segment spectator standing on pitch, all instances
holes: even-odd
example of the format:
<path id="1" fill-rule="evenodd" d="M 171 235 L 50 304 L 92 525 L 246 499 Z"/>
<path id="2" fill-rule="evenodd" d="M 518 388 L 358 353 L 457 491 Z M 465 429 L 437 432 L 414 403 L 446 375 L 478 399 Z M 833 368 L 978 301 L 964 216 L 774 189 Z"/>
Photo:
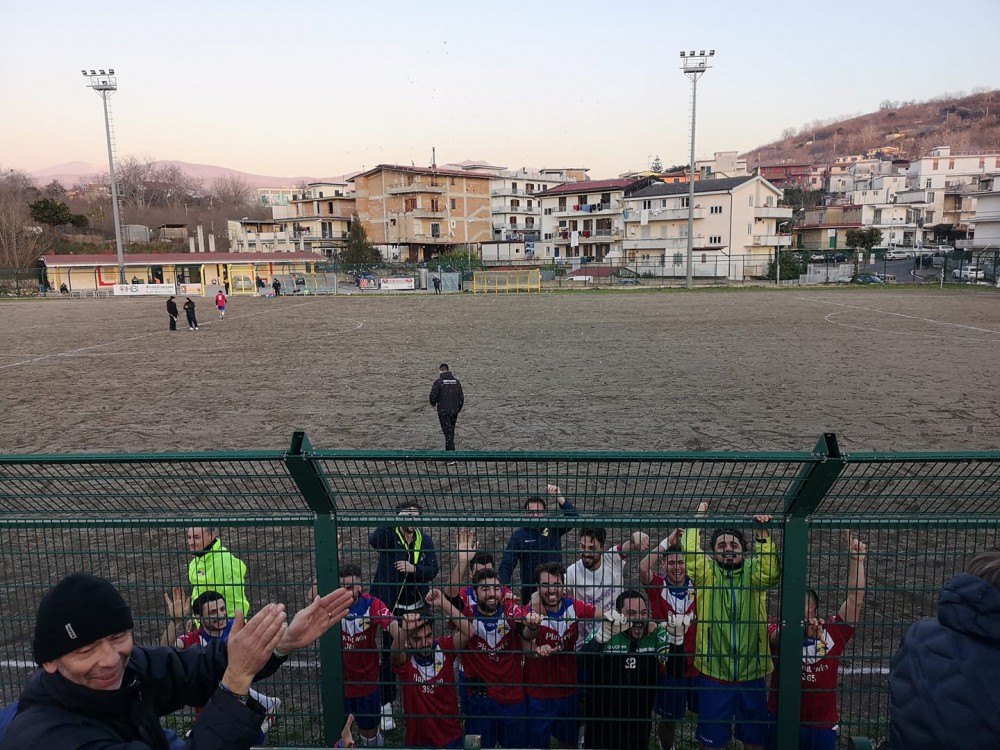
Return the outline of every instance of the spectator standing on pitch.
<path id="1" fill-rule="evenodd" d="M 438 563 L 433 541 L 428 533 L 413 525 L 422 510 L 417 502 L 404 502 L 397 507 L 398 526 L 377 528 L 369 534 L 369 545 L 378 552 L 378 560 L 372 588 L 372 595 L 386 604 L 396 618 L 408 612 L 416 612 L 423 609 L 430 582 L 438 575 Z M 389 658 L 391 638 L 388 632 L 383 631 L 383 651 L 380 676 L 382 696 L 382 731 L 391 731 L 394 727 L 392 704 L 396 696 L 396 688 Z"/>
<path id="2" fill-rule="evenodd" d="M 682 530 L 676 530 L 640 562 L 640 579 L 649 598 L 651 617 L 666 629 L 670 639 L 669 658 L 662 661 L 659 672 L 659 684 L 654 712 L 659 719 L 657 732 L 661 747 L 668 750 L 673 746 L 678 722 L 684 718 L 689 707 L 695 711 L 692 688 L 692 681 L 698 674 L 694 667 L 694 655 L 696 648 L 696 591 L 688 575 L 680 542 Z M 659 572 L 655 571 L 659 561 Z"/>
<path id="3" fill-rule="evenodd" d="M 451 372 L 448 364 L 442 363 L 439 367 L 439 376 L 433 383 L 429 398 L 430 405 L 437 408 L 440 425 L 445 438 L 445 451 L 455 451 L 454 434 L 458 416 L 464 405 L 464 393 L 460 382 Z"/>
<path id="4" fill-rule="evenodd" d="M 536 575 L 538 590 L 532 600 L 530 611 L 537 612 L 541 618 L 537 634 L 526 646 L 529 652 L 524 665 L 528 747 L 550 749 L 553 735 L 562 747 L 575 747 L 578 741 L 580 705 L 576 652 L 583 639 L 580 621 L 590 621 L 603 617 L 603 613 L 592 605 L 565 595 L 565 568 L 560 562 L 549 562 L 539 567 Z"/>
<path id="5" fill-rule="evenodd" d="M 642 532 L 634 532 L 628 540 L 607 550 L 605 549 L 606 533 L 604 528 L 588 527 L 581 529 L 579 536 L 580 559 L 568 568 L 566 574 L 566 589 L 568 594 L 579 600 L 590 604 L 603 611 L 611 611 L 619 594 L 623 591 L 624 564 L 629 553 L 649 550 L 649 536 Z M 584 632 L 584 639 L 590 635 L 589 623 Z"/>
<path id="6" fill-rule="evenodd" d="M 274 277 L 272 283 L 272 289 L 275 297 L 280 296 L 281 294 L 281 284 L 280 280 L 276 277 Z"/>
<path id="7" fill-rule="evenodd" d="M 215 296 L 215 304 L 220 314 L 220 320 L 224 319 L 227 302 L 227 295 L 221 289 Z"/>
<path id="8" fill-rule="evenodd" d="M 502 557 L 498 573 L 503 585 L 511 586 L 515 567 L 520 567 L 522 589 L 521 602 L 526 605 L 537 587 L 532 577 L 539 566 L 549 562 L 563 562 L 562 537 L 569 531 L 569 527 L 551 528 L 550 527 L 520 527 L 514 531 L 509 539 Z M 547 484 L 547 495 L 556 497 L 558 507 L 565 516 L 573 517 L 577 515 L 577 511 L 573 503 L 564 496 L 557 485 Z M 531 496 L 524 503 L 525 514 L 531 519 L 540 519 L 546 515 L 546 500 L 539 496 Z"/>
<path id="9" fill-rule="evenodd" d="M 195 302 L 189 297 L 187 297 L 183 307 L 186 314 L 187 321 L 189 326 L 189 330 L 199 330 L 198 324 L 195 311 Z"/>
<path id="10" fill-rule="evenodd" d="M 250 610 L 250 604 L 247 598 L 245 589 L 246 565 L 226 549 L 221 542 L 218 527 L 190 527 L 187 531 L 188 550 L 195 554 L 189 564 L 188 571 L 189 581 L 192 587 L 191 599 L 195 601 L 204 591 L 215 591 L 223 595 L 226 602 L 227 611 L 234 614 L 240 611 L 246 618 Z"/>
<path id="11" fill-rule="evenodd" d="M 485 570 L 478 573 L 472 582 L 476 589 L 477 603 L 464 609 L 462 615 L 471 621 L 473 634 L 469 644 L 469 651 L 462 656 L 469 690 L 466 724 L 466 734 L 481 735 L 483 748 L 494 748 L 497 743 L 506 748 L 525 748 L 525 712 L 522 664 L 524 641 L 534 641 L 541 619 L 537 613 L 527 612 L 510 597 L 502 597 L 503 586 L 495 573 Z"/>
<path id="12" fill-rule="evenodd" d="M 837 746 L 839 717 L 837 703 L 837 693 L 840 662 L 847 642 L 851 639 L 860 616 L 865 595 L 866 581 L 865 561 L 867 550 L 866 545 L 845 532 L 849 552 L 847 596 L 835 615 L 825 620 L 818 618 L 819 597 L 816 591 L 808 590 L 805 602 L 805 630 L 802 653 L 799 746 L 800 750 L 835 750 Z M 771 687 L 768 703 L 772 731 L 776 730 L 778 676 L 778 656 L 780 628 L 777 622 L 770 622 L 768 630 L 771 648 L 775 658 L 775 669 L 771 676 Z"/>
<path id="13" fill-rule="evenodd" d="M 442 282 L 439 274 L 432 277 L 432 281 L 435 294 L 440 294 Z"/>
<path id="14" fill-rule="evenodd" d="M 174 588 L 172 594 L 164 594 L 168 623 L 161 637 L 160 645 L 173 647 L 182 651 L 196 646 L 204 648 L 216 640 L 227 641 L 235 620 L 229 616 L 223 596 L 215 591 L 205 591 L 194 601 L 185 596 L 181 588 Z M 270 697 L 251 688 L 249 696 L 265 709 L 266 716 L 260 728 L 258 744 L 262 744 L 266 735 L 274 725 L 281 703 L 280 699 Z M 186 628 L 192 614 L 199 620 L 201 626 L 194 630 Z M 196 716 L 200 716 L 203 706 L 196 706 Z"/>
<path id="15" fill-rule="evenodd" d="M 748 556 L 745 538 L 739 529 L 714 529 L 709 552 L 702 552 L 699 529 L 689 528 L 683 532 L 682 543 L 687 570 L 699 593 L 696 606 L 697 621 L 695 667 L 700 674 L 695 679 L 699 716 L 697 739 L 702 748 L 726 747 L 732 736 L 732 727 L 735 720 L 736 738 L 743 742 L 745 750 L 762 750 L 767 735 L 766 686 L 765 679 L 773 670 L 767 635 L 767 590 L 778 585 L 780 578 L 777 549 L 766 526 L 771 516 L 757 515 L 755 555 Z M 708 512 L 708 502 L 701 502 L 696 515 L 703 516 Z"/>
<path id="16" fill-rule="evenodd" d="M 641 592 L 635 589 L 625 589 L 616 599 L 613 610 L 605 613 L 603 620 L 581 652 L 588 679 L 585 718 L 584 747 L 596 750 L 647 750 L 651 726 L 651 713 L 656 699 L 659 663 L 668 655 L 669 639 L 665 629 L 648 620 L 648 606 Z"/>
<path id="17" fill-rule="evenodd" d="M 170 296 L 166 303 L 166 308 L 169 318 L 169 331 L 176 331 L 177 327 L 176 325 L 179 313 L 177 305 L 174 296 Z"/>
<path id="18" fill-rule="evenodd" d="M 394 638 L 390 657 L 393 669 L 400 679 L 403 693 L 403 706 L 406 717 L 405 744 L 409 747 L 457 748 L 463 746 L 463 731 L 460 717 L 455 668 L 457 654 L 466 648 L 473 636 L 471 623 L 457 611 L 439 590 L 433 589 L 428 594 L 426 600 L 431 606 L 442 611 L 455 628 L 455 633 L 436 640 L 432 621 L 415 612 L 405 614 Z"/>
<path id="19" fill-rule="evenodd" d="M 977 555 L 962 573 L 948 581 L 941 590 L 937 617 L 922 619 L 910 626 L 890 664 L 889 687 L 890 728 L 889 743 L 890 750 L 928 750 L 944 748 L 995 748 L 1000 734 L 1000 682 L 996 679 L 1000 668 L 1000 548 Z"/>
<path id="20" fill-rule="evenodd" d="M 342 637 L 345 713 L 354 716 L 359 728 L 362 745 L 380 747 L 385 744 L 380 729 L 382 702 L 379 680 L 380 670 L 380 654 L 376 641 L 376 632 L 379 628 L 393 636 L 399 625 L 385 604 L 380 600 L 363 591 L 361 567 L 351 562 L 340 566 L 340 585 L 352 593 L 352 605 L 342 623 Z"/>
<path id="21" fill-rule="evenodd" d="M 18 711 L 4 740 L 3 750 L 73 750 L 77 748 L 124 748 L 144 750 L 167 747 L 159 718 L 189 705 L 206 706 L 192 732 L 189 745 L 200 750 L 248 750 L 256 739 L 266 711 L 248 694 L 253 681 L 273 674 L 293 650 L 309 645 L 339 621 L 346 612 L 350 594 L 342 589 L 315 600 L 287 623 L 283 604 L 266 604 L 249 623 L 238 614 L 226 645 L 216 640 L 205 647 L 180 652 L 168 647 L 141 647 L 133 644 L 131 610 L 111 582 L 86 573 L 74 573 L 61 580 L 43 597 L 38 608 L 32 645 L 35 662 L 41 667 L 31 677 L 20 696 Z"/>

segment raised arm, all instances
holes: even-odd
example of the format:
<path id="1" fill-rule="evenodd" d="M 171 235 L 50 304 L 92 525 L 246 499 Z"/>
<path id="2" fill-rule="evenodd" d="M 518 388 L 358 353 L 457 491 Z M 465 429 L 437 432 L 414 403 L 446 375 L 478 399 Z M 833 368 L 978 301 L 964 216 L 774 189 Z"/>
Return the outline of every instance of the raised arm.
<path id="1" fill-rule="evenodd" d="M 187 622 L 191 609 L 191 601 L 189 596 L 185 595 L 184 590 L 179 587 L 174 587 L 171 593 L 165 593 L 164 597 L 168 622 L 160 640 L 160 645 L 165 646 L 177 647 L 180 635 L 187 630 Z"/>
<path id="2" fill-rule="evenodd" d="M 633 552 L 649 550 L 649 537 L 646 533 L 637 531 L 632 534 L 629 539 L 622 543 L 620 547 L 620 554 L 625 555 Z"/>
<path id="3" fill-rule="evenodd" d="M 706 555 L 701 548 L 701 528 L 688 528 L 683 531 L 682 540 L 683 555 L 688 575 L 696 586 L 702 586 L 711 585 L 711 569 Z M 696 513 L 696 517 L 704 517 L 708 510 L 708 502 L 701 502 Z"/>
<path id="4" fill-rule="evenodd" d="M 657 558 L 671 546 L 679 544 L 683 533 L 683 529 L 675 529 L 672 533 L 662 540 L 656 548 L 643 557 L 639 564 L 640 580 L 643 586 L 647 586 L 652 583 L 656 565 L 658 561 Z"/>
<path id="5" fill-rule="evenodd" d="M 465 648 L 474 635 L 474 631 L 471 621 L 462 614 L 447 598 L 440 589 L 435 588 L 430 590 L 425 599 L 430 606 L 441 611 L 445 618 L 453 624 L 456 629 L 456 633 L 454 642 L 456 650 L 460 651 Z"/>
<path id="6" fill-rule="evenodd" d="M 578 512 L 573 503 L 565 497 L 558 485 L 548 484 L 546 489 L 547 493 L 550 497 L 555 497 L 559 508 L 563 515 L 573 517 L 578 516 Z M 570 527 L 561 527 L 555 531 L 560 537 L 564 536 L 570 531 Z"/>
<path id="7" fill-rule="evenodd" d="M 463 586 L 467 581 L 468 569 L 470 562 L 477 552 L 477 545 L 475 529 L 469 528 L 461 528 L 458 533 L 457 552 L 457 561 L 451 572 L 448 583 L 444 590 L 445 595 L 450 599 L 460 596 Z"/>
<path id="8" fill-rule="evenodd" d="M 755 559 L 751 561 L 752 566 L 750 580 L 752 586 L 760 588 L 770 588 L 776 586 L 780 580 L 780 569 L 777 549 L 769 529 L 761 525 L 770 523 L 772 517 L 768 515 L 757 515 L 753 518 L 758 525 L 755 529 Z"/>
<path id="9" fill-rule="evenodd" d="M 420 622 L 420 613 L 408 612 L 404 614 L 399 627 L 393 635 L 390 654 L 390 661 L 392 665 L 397 668 L 402 667 L 406 660 L 406 651 L 409 646 L 409 634 L 412 628 Z"/>
<path id="10" fill-rule="evenodd" d="M 840 608 L 838 614 L 841 620 L 847 623 L 855 623 L 859 620 L 866 592 L 866 559 L 867 549 L 866 544 L 853 537 L 848 530 L 845 535 L 849 548 L 849 565 L 847 598 Z"/>

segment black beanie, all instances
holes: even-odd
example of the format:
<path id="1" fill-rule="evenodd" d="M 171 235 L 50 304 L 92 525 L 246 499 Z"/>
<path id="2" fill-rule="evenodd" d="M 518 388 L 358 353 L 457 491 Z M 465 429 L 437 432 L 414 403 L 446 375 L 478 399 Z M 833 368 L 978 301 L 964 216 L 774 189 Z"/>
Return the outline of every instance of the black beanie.
<path id="1" fill-rule="evenodd" d="M 87 573 L 73 573 L 63 579 L 45 594 L 38 607 L 32 648 L 35 661 L 41 665 L 108 636 L 132 629 L 134 625 L 131 611 L 118 591 L 110 581 Z"/>

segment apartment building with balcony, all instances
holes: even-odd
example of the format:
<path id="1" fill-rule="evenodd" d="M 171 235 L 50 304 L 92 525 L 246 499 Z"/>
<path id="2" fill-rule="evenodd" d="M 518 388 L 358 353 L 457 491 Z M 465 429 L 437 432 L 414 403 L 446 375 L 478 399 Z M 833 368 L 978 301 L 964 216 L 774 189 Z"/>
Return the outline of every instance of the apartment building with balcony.
<path id="1" fill-rule="evenodd" d="M 353 177 L 356 210 L 366 229 L 369 241 L 380 247 L 384 256 L 412 262 L 429 260 L 452 248 L 491 241 L 492 235 L 492 220 L 490 206 L 490 185 L 494 175 L 472 171 L 381 164 Z"/>
<path id="2" fill-rule="evenodd" d="M 535 245 L 535 257 L 563 263 L 585 258 L 600 261 L 621 256 L 621 243 L 624 236 L 624 201 L 627 195 L 655 181 L 653 177 L 578 181 L 562 184 L 536 194 L 541 203 L 542 213 L 542 235 L 540 243 Z"/>
<path id="3" fill-rule="evenodd" d="M 784 192 L 759 175 L 698 181 L 694 184 L 693 233 L 693 276 L 736 280 L 763 275 L 776 247 L 790 247 L 793 209 L 777 206 Z M 622 244 L 622 260 L 637 272 L 666 277 L 682 277 L 686 275 L 688 238 L 689 186 L 684 184 L 666 184 L 656 183 L 625 196 L 625 237 Z"/>
<path id="4" fill-rule="evenodd" d="M 300 240 L 303 247 L 308 251 L 334 259 L 346 245 L 350 225 L 355 209 L 355 197 L 347 180 L 340 182 L 316 182 L 307 184 L 303 190 L 297 189 L 289 201 L 291 216 L 286 220 L 285 227 L 296 241 Z"/>
<path id="5" fill-rule="evenodd" d="M 847 248 L 846 234 L 849 230 L 863 228 L 862 217 L 863 207 L 859 205 L 836 204 L 805 209 L 802 223 L 794 228 L 795 240 L 794 245 L 796 249 L 818 252 Z"/>
<path id="6" fill-rule="evenodd" d="M 540 199 L 534 195 L 572 180 L 586 179 L 587 168 L 530 170 L 524 168 L 517 170 L 501 170 L 491 181 L 490 189 L 493 241 L 521 242 L 530 243 L 540 241 L 542 212 Z"/>
<path id="7" fill-rule="evenodd" d="M 747 157 L 740 157 L 737 151 L 714 152 L 712 159 L 700 159 L 695 162 L 696 179 L 717 179 L 731 177 L 745 176 L 750 174 L 747 168 Z"/>
<path id="8" fill-rule="evenodd" d="M 957 247 L 972 251 L 987 252 L 991 255 L 1000 251 L 1000 190 L 985 190 L 976 195 L 977 201 L 973 224 L 974 238 L 961 240 L 956 243 Z M 1000 186 L 1000 180 L 996 180 L 990 185 Z"/>

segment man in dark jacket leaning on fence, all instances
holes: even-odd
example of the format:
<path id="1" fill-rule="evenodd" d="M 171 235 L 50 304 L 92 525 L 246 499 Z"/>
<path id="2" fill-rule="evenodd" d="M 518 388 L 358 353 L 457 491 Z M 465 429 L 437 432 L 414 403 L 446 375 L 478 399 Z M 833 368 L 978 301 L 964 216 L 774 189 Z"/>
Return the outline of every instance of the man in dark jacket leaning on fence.
<path id="1" fill-rule="evenodd" d="M 44 596 L 38 608 L 32 652 L 41 668 L 32 676 L 21 694 L 18 711 L 1 746 L 2 750 L 70 750 L 99 747 L 103 750 L 166 750 L 168 746 L 158 719 L 188 705 L 205 705 L 205 710 L 194 726 L 187 746 L 193 750 L 246 750 L 254 743 L 266 713 L 248 694 L 252 681 L 274 674 L 292 650 L 309 644 L 342 619 L 352 596 L 344 588 L 316 599 L 287 623 L 283 604 L 268 604 L 247 624 L 239 614 L 227 642 L 215 641 L 204 648 L 180 652 L 172 648 L 133 646 L 131 610 L 110 581 L 85 573 L 75 573 L 63 579 Z"/>
<path id="2" fill-rule="evenodd" d="M 919 620 L 909 628 L 890 664 L 890 750 L 933 750 L 959 747 L 973 750 L 997 748 L 1000 736 L 1000 682 L 996 679 L 1000 668 L 1000 550 L 993 550 L 976 556 L 964 572 L 946 583 L 941 592 L 937 617 Z"/>

